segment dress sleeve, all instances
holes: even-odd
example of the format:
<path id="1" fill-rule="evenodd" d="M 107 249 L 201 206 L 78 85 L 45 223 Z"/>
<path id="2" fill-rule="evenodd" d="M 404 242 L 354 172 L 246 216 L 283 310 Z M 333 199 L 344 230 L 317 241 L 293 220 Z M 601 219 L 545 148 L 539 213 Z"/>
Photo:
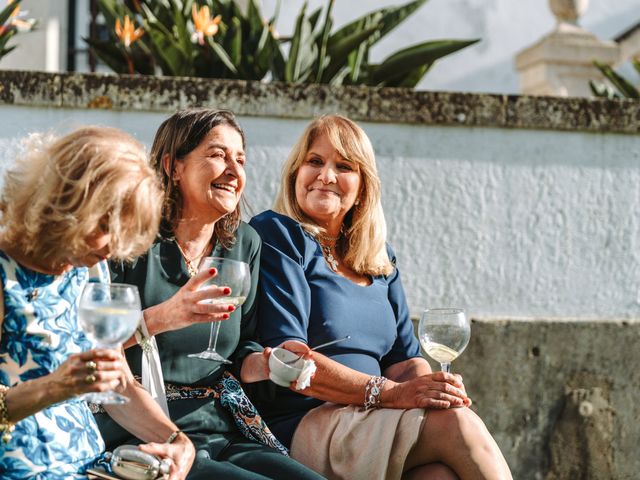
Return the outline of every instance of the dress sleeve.
<path id="1" fill-rule="evenodd" d="M 388 298 L 395 315 L 397 328 L 397 337 L 390 351 L 380 361 L 382 371 L 383 370 L 396 363 L 412 358 L 421 356 L 419 343 L 415 335 L 413 323 L 411 319 L 404 290 L 402 284 L 399 271 L 397 265 L 391 275 L 387 278 L 388 284 Z M 396 265 L 396 258 L 392 249 L 388 247 L 389 256 L 394 266 Z"/>
<path id="2" fill-rule="evenodd" d="M 287 340 L 296 340 L 307 343 L 307 331 L 309 320 L 311 296 L 305 270 L 306 235 L 299 224 L 288 218 L 273 214 L 262 214 L 252 220 L 252 224 L 264 241 L 261 262 L 261 275 L 259 292 L 260 318 L 258 325 L 258 337 L 264 345 L 272 347 L 278 345 Z"/>
<path id="3" fill-rule="evenodd" d="M 251 289 L 242 307 L 242 315 L 240 331 L 240 339 L 237 347 L 230 357 L 232 363 L 230 367 L 231 373 L 239 379 L 241 367 L 244 360 L 249 354 L 262 351 L 263 347 L 255 341 L 257 337 L 256 331 L 258 319 L 258 290 L 261 252 L 261 242 L 259 236 L 249 227 L 245 224 L 243 228 L 247 228 L 247 243 L 246 250 L 244 257 L 249 264 L 251 275 Z"/>

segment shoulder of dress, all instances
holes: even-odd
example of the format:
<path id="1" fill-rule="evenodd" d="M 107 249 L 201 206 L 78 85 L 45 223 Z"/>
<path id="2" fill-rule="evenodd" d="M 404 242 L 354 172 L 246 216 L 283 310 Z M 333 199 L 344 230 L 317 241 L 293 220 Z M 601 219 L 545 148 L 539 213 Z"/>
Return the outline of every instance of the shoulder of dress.
<path id="1" fill-rule="evenodd" d="M 251 220 L 250 225 L 254 227 L 262 239 L 263 245 L 268 245 L 281 251 L 292 257 L 303 258 L 307 256 L 311 251 L 315 250 L 314 242 L 310 235 L 306 232 L 298 222 L 285 215 L 280 214 L 269 210 L 258 215 Z"/>

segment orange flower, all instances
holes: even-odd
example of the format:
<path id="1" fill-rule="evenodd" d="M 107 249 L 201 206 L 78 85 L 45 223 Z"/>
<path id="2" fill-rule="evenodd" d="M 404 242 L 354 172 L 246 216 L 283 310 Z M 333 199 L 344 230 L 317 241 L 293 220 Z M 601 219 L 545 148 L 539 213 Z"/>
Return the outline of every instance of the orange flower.
<path id="1" fill-rule="evenodd" d="M 195 31 L 192 37 L 192 41 L 198 40 L 199 45 L 204 45 L 204 36 L 213 36 L 218 32 L 221 19 L 221 15 L 217 15 L 215 18 L 211 19 L 210 11 L 208 6 L 204 6 L 198 9 L 195 3 L 192 6 L 192 15 Z"/>
<path id="2" fill-rule="evenodd" d="M 18 5 L 9 17 L 7 25 L 0 25 L 0 35 L 15 28 L 16 30 L 21 31 L 31 31 L 35 23 L 35 19 L 22 20 L 18 18 L 20 11 L 20 6 Z M 7 6 L 13 3 L 14 0 L 7 0 Z M 24 15 L 19 15 L 22 17 L 28 13 L 24 11 Z"/>
<path id="3" fill-rule="evenodd" d="M 125 15 L 124 20 L 124 29 L 122 26 L 120 19 L 116 19 L 115 32 L 118 37 L 122 42 L 126 48 L 129 48 L 131 44 L 138 40 L 144 33 L 144 29 L 140 28 L 135 29 L 135 25 L 131 20 L 128 15 Z"/>

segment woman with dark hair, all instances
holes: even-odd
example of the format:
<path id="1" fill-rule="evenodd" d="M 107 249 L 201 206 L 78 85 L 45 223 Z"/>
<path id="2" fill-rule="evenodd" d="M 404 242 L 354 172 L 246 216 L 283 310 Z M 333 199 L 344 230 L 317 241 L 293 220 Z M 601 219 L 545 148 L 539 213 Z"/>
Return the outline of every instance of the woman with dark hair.
<path id="1" fill-rule="evenodd" d="M 267 361 L 269 353 L 254 341 L 256 325 L 256 299 L 261 243 L 255 231 L 240 219 L 240 202 L 245 184 L 245 135 L 231 111 L 193 110 L 179 111 L 163 122 L 156 134 L 151 153 L 152 163 L 160 174 L 165 191 L 160 237 L 145 255 L 132 264 L 112 264 L 112 280 L 138 285 L 143 306 L 144 324 L 140 332 L 128 342 L 127 359 L 134 373 L 145 375 L 140 366 L 158 353 L 164 382 L 156 375 L 159 402 L 167 407 L 171 418 L 196 445 L 197 454 L 189 479 L 231 478 L 239 479 L 290 478 L 321 478 L 285 455 L 286 451 L 269 431 L 242 390 L 238 380 L 251 383 L 268 377 Z M 216 271 L 198 272 L 199 261 L 207 255 L 245 261 L 251 268 L 251 289 L 243 306 L 203 303 L 205 299 L 229 295 L 221 287 L 200 288 Z M 223 321 L 217 343 L 218 352 L 232 361 L 231 366 L 187 356 L 203 350 L 207 345 L 211 321 Z M 127 437 L 115 435 L 115 424 L 102 422 L 104 436 L 113 442 L 123 442 Z M 163 384 L 168 392 L 164 404 Z"/>

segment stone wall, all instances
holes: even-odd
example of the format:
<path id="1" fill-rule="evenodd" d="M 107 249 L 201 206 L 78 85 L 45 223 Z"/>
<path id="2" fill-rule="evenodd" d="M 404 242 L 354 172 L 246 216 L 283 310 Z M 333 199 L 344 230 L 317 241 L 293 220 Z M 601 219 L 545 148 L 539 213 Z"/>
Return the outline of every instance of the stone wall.
<path id="1" fill-rule="evenodd" d="M 640 468 L 638 440 L 640 436 L 640 405 L 637 400 L 640 383 L 640 371 L 634 367 L 640 363 L 640 321 L 599 322 L 593 321 L 496 320 L 473 320 L 472 339 L 467 349 L 452 366 L 463 375 L 468 392 L 475 403 L 472 408 L 478 412 L 494 435 L 513 471 L 514 479 L 549 480 L 572 480 L 637 479 Z"/>
<path id="2" fill-rule="evenodd" d="M 0 158 L 8 165 L 16 139 L 31 131 L 66 130 L 89 122 L 121 127 L 149 144 L 160 121 L 176 109 L 191 106 L 227 107 L 237 112 L 248 136 L 247 196 L 255 213 L 269 207 L 279 180 L 279 167 L 309 119 L 322 113 L 341 112 L 360 122 L 374 142 L 383 186 L 383 200 L 389 226 L 389 239 L 396 251 L 412 313 L 416 315 L 426 306 L 464 306 L 475 319 L 471 344 L 454 366 L 463 376 L 477 409 L 497 439 L 518 479 L 635 478 L 639 469 L 636 442 L 640 436 L 636 398 L 640 383 L 637 372 L 640 307 L 640 110 L 637 102 L 418 92 L 397 89 L 339 88 L 196 79 L 0 72 Z"/>

